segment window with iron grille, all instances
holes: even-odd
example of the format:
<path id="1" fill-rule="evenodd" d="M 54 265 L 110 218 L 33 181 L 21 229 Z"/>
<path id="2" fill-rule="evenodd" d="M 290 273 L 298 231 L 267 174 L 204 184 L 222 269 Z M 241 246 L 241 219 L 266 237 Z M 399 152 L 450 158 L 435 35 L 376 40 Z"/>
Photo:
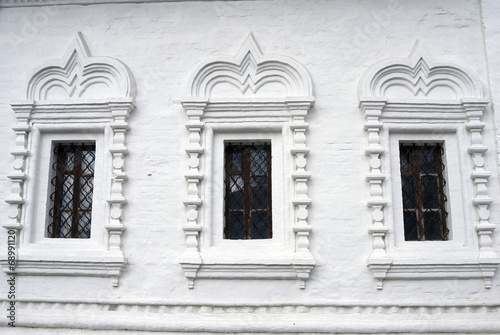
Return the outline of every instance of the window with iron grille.
<path id="1" fill-rule="evenodd" d="M 224 239 L 272 239 L 271 174 L 271 145 L 267 143 L 225 143 L 225 181 L 224 232 Z"/>
<path id="2" fill-rule="evenodd" d="M 400 143 L 400 165 L 402 186 L 404 229 L 405 241 L 448 240 L 448 230 L 446 222 L 447 217 L 445 187 L 446 182 L 443 173 L 445 168 L 443 162 L 444 148 L 439 144 L 422 144 L 424 145 Z"/>
<path id="3" fill-rule="evenodd" d="M 50 196 L 52 207 L 49 212 L 49 224 L 47 230 L 47 236 L 51 238 L 90 238 L 91 232 L 92 201 L 95 157 L 95 144 L 66 144 L 58 143 L 53 150 L 53 158 L 52 169 L 53 177 L 51 180 L 53 191 Z"/>

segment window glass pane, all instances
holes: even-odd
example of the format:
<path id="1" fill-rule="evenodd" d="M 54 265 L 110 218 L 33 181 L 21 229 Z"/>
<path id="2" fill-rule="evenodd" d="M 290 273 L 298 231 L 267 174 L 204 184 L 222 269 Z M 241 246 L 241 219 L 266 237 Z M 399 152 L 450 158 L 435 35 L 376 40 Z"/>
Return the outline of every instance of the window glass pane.
<path id="1" fill-rule="evenodd" d="M 62 208 L 71 208 L 73 201 L 73 199 L 74 179 L 72 175 L 65 175 L 63 178 L 63 182 L 62 187 L 60 191 L 62 196 L 60 204 Z"/>
<path id="2" fill-rule="evenodd" d="M 71 224 L 73 216 L 73 213 L 68 211 L 63 211 L 60 213 L 59 220 L 60 220 L 59 225 L 59 236 L 57 237 L 70 237 L 71 235 Z"/>
<path id="3" fill-rule="evenodd" d="M 224 200 L 224 237 L 232 239 L 263 239 L 272 238 L 271 189 L 271 148 L 269 144 L 225 143 L 225 170 L 224 187 L 225 191 Z M 256 214 L 264 210 L 266 214 Z"/>
<path id="4" fill-rule="evenodd" d="M 92 211 L 93 179 L 95 163 L 95 145 L 83 144 L 64 144 L 60 143 L 55 146 L 53 153 L 53 162 L 52 167 L 53 176 L 51 183 L 53 190 L 49 197 L 52 202 L 52 207 L 49 211 L 49 224 L 47 228 L 47 236 L 54 238 L 90 238 L 91 216 Z"/>
<path id="5" fill-rule="evenodd" d="M 402 176 L 402 186 L 403 194 L 402 192 L 403 200 L 403 204 L 405 208 L 409 208 L 413 209 L 416 208 L 416 202 L 415 198 L 416 192 L 414 184 L 414 181 L 412 176 Z"/>
<path id="6" fill-rule="evenodd" d="M 420 148 L 419 146 L 420 158 L 420 165 L 421 173 L 424 174 L 433 174 L 437 173 L 436 166 L 437 161 L 434 152 L 436 148 L 435 146 L 421 146 Z"/>
<path id="7" fill-rule="evenodd" d="M 242 170 L 242 155 L 240 152 L 234 151 L 233 150 L 231 162 L 232 163 L 232 167 L 231 167 L 234 172 L 241 172 Z"/>
<path id="8" fill-rule="evenodd" d="M 250 151 L 251 157 L 251 172 L 254 174 L 266 174 L 267 172 L 267 150 L 265 147 L 259 146 L 260 147 L 255 147 Z"/>
<path id="9" fill-rule="evenodd" d="M 82 153 L 82 165 L 81 169 L 83 174 L 89 174 L 93 175 L 94 174 L 95 156 L 95 151 L 89 150 L 83 150 Z"/>
<path id="10" fill-rule="evenodd" d="M 89 211 L 81 211 L 79 212 L 78 233 L 78 238 L 90 238 L 91 220 L 91 212 Z"/>
<path id="11" fill-rule="evenodd" d="M 253 212 L 252 214 L 251 212 L 252 228 L 252 238 L 255 239 L 262 239 L 267 238 L 268 234 L 268 213 L 266 212 Z"/>
<path id="12" fill-rule="evenodd" d="M 71 148 L 64 148 L 65 159 L 65 163 L 64 168 L 66 171 L 70 171 L 74 169 L 74 165 L 75 155 Z"/>
<path id="13" fill-rule="evenodd" d="M 242 176 L 237 175 L 235 176 L 230 176 L 229 186 L 229 190 L 230 194 L 228 198 L 228 203 L 229 209 L 243 209 L 244 205 L 244 180 Z"/>
<path id="14" fill-rule="evenodd" d="M 79 207 L 83 209 L 91 209 L 92 205 L 93 182 L 93 177 L 83 177 L 81 178 L 80 179 L 80 205 Z"/>
<path id="15" fill-rule="evenodd" d="M 408 241 L 417 241 L 418 239 L 418 232 L 417 228 L 418 226 L 418 222 L 416 218 L 416 212 L 404 212 L 404 224 L 405 240 Z"/>
<path id="16" fill-rule="evenodd" d="M 425 240 L 443 240 L 442 231 L 442 227 L 440 215 L 439 211 L 428 211 L 423 214 L 425 223 Z"/>
<path id="17" fill-rule="evenodd" d="M 422 204 L 423 208 L 428 209 L 435 208 L 440 209 L 439 195 L 438 178 L 435 176 L 421 176 L 422 188 Z"/>
<path id="18" fill-rule="evenodd" d="M 251 186 L 253 191 L 252 194 L 252 207 L 255 209 L 264 209 L 268 208 L 268 179 L 265 177 L 254 177 L 252 179 Z"/>
<path id="19" fill-rule="evenodd" d="M 444 186 L 446 182 L 443 175 L 444 166 L 442 160 L 444 152 L 441 144 L 400 144 L 400 160 L 403 212 L 405 240 L 409 241 L 418 240 L 447 240 L 449 231 L 446 226 L 446 219 L 448 214 L 446 211 L 446 196 L 444 193 Z"/>
<path id="20" fill-rule="evenodd" d="M 243 213 L 239 212 L 229 212 L 229 238 L 232 239 L 243 239 L 245 234 L 244 215 Z"/>

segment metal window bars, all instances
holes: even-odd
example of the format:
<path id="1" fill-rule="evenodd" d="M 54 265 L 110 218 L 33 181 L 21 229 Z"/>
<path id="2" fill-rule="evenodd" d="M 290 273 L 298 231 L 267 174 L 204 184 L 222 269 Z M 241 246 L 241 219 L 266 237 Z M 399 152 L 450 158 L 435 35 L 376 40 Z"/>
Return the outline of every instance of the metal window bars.
<path id="1" fill-rule="evenodd" d="M 445 187 L 446 183 L 443 172 L 445 168 L 443 162 L 444 150 L 440 143 L 419 145 L 415 144 L 400 143 L 400 166 L 402 187 L 404 226 L 405 241 L 444 240 L 448 240 L 449 230 L 446 222 L 448 214 L 446 210 L 446 204 L 447 198 L 445 194 Z"/>
<path id="2" fill-rule="evenodd" d="M 52 165 L 53 177 L 51 180 L 53 191 L 50 196 L 52 207 L 49 212 L 49 223 L 47 229 L 47 236 L 51 238 L 90 238 L 91 232 L 92 201 L 94 176 L 95 154 L 95 144 L 87 144 L 83 143 L 79 144 L 66 144 L 58 143 L 53 150 L 53 161 Z"/>
<path id="3" fill-rule="evenodd" d="M 225 177 L 224 182 L 225 194 L 224 201 L 225 205 L 224 212 L 224 239 L 272 239 L 272 204 L 271 181 L 271 145 L 267 143 L 249 143 L 225 143 Z"/>

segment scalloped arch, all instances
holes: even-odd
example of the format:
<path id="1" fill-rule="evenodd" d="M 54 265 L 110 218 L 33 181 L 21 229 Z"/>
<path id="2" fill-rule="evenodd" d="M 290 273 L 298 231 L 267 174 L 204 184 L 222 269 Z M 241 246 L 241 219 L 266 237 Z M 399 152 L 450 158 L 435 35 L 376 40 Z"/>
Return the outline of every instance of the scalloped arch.
<path id="1" fill-rule="evenodd" d="M 211 97 L 219 84 L 228 84 L 240 91 L 242 95 L 257 95 L 266 94 L 266 90 L 273 86 L 282 85 L 284 96 L 293 97 L 313 96 L 312 81 L 306 69 L 299 63 L 291 58 L 278 55 L 264 55 L 253 35 L 250 33 L 237 54 L 233 56 L 220 56 L 203 63 L 194 73 L 190 81 L 190 93 L 192 97 Z"/>
<path id="2" fill-rule="evenodd" d="M 429 57 L 418 41 L 409 58 L 401 59 L 402 58 L 387 59 L 375 64 L 366 71 L 360 83 L 359 92 L 359 97 L 415 98 L 451 99 L 472 98 L 482 98 L 484 94 L 481 83 L 472 70 L 459 65 L 443 62 L 432 62 Z"/>
<path id="3" fill-rule="evenodd" d="M 61 99 L 70 98 L 134 98 L 135 92 L 135 83 L 129 69 L 120 61 L 110 57 L 92 57 L 81 32 L 78 32 L 77 37 L 68 49 L 65 55 L 61 60 L 49 61 L 42 64 L 30 74 L 24 98 L 32 100 L 47 100 L 55 98 Z M 87 92 L 92 92 L 92 96 L 88 96 Z"/>

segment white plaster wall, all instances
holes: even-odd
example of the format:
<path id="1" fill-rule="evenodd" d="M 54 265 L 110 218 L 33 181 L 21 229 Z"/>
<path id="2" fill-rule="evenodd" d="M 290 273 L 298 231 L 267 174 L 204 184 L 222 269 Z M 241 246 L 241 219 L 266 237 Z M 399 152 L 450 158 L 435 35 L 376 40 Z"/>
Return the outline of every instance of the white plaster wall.
<path id="1" fill-rule="evenodd" d="M 214 302 L 232 305 L 286 304 L 365 305 L 395 304 L 484 303 L 496 305 L 497 319 L 500 302 L 500 273 L 495 275 L 491 289 L 485 289 L 483 280 L 449 280 L 385 281 L 383 290 L 376 290 L 374 279 L 365 264 L 371 250 L 371 238 L 367 231 L 370 224 L 370 213 L 365 205 L 368 193 L 365 177 L 369 167 L 365 155 L 366 135 L 363 129 L 364 116 L 358 109 L 357 85 L 364 71 L 376 61 L 391 57 L 408 57 L 417 39 L 435 60 L 450 61 L 470 67 L 487 88 L 490 83 L 494 107 L 500 105 L 500 50 L 498 17 L 500 6 L 496 1 L 449 0 L 429 1 L 366 0 L 354 1 L 277 1 L 180 2 L 12 8 L 0 8 L 0 142 L 0 199 L 7 198 L 10 184 L 6 176 L 11 171 L 12 161 L 9 150 L 15 141 L 11 127 L 16 123 L 8 102 L 19 97 L 28 74 L 43 61 L 61 58 L 78 31 L 82 32 L 93 55 L 114 57 L 127 64 L 135 78 L 137 86 L 136 108 L 130 118 L 131 130 L 128 135 L 129 154 L 126 161 L 129 178 L 125 190 L 128 201 L 123 222 L 127 228 L 123 242 L 123 249 L 129 263 L 120 277 L 120 286 L 113 289 L 108 278 L 18 277 L 17 292 L 19 297 L 47 299 L 59 298 L 107 301 L 150 302 L 181 304 L 202 304 Z M 308 217 L 313 229 L 310 248 L 318 263 L 302 291 L 296 281 L 252 280 L 197 280 L 195 289 L 189 290 L 182 270 L 177 262 L 184 248 L 184 234 L 181 228 L 184 218 L 185 170 L 187 159 L 183 146 L 187 139 L 186 116 L 178 100 L 187 95 L 188 78 L 198 63 L 210 57 L 223 54 L 234 55 L 249 32 L 253 32 L 265 54 L 281 54 L 294 58 L 307 68 L 315 85 L 316 104 L 309 116 L 308 143 L 311 149 L 307 169 L 313 173 L 308 194 L 314 200 Z M 498 199 L 498 167 L 489 165 L 492 198 Z M 500 223 L 500 204 L 497 200 L 491 207 L 492 222 Z M 0 296 L 5 297 L 7 290 L 6 280 L 0 280 Z M 493 131 L 492 118 L 486 114 L 487 132 Z M 500 254 L 500 240 L 497 230 L 494 248 Z M 0 212 L 6 218 L 7 205 L 0 201 Z M 6 231 L 1 229 L 0 240 L 6 241 Z M 95 315 L 91 311 L 81 311 L 82 315 Z M 350 322 L 356 328 L 357 318 L 353 317 Z M 488 162 L 494 162 L 493 151 Z M 488 315 L 475 311 L 488 320 Z"/>

